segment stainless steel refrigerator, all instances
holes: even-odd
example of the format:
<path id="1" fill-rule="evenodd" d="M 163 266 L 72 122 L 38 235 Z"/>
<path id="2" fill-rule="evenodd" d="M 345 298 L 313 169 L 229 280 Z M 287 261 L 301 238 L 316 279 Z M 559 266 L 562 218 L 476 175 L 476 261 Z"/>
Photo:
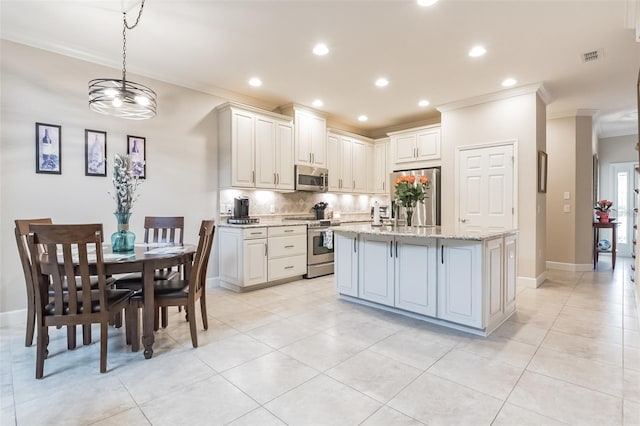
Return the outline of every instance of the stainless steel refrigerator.
<path id="1" fill-rule="evenodd" d="M 398 171 L 390 173 L 390 198 L 392 202 L 391 214 L 392 218 L 397 218 L 399 224 L 406 223 L 406 218 L 405 209 L 396 205 L 395 200 L 395 181 L 397 177 L 404 176 L 413 175 L 418 178 L 423 175 L 427 177 L 430 183 L 430 187 L 425 194 L 424 204 L 418 203 L 415 209 L 412 221 L 414 226 L 439 226 L 441 223 L 440 200 L 440 167 L 432 168 Z"/>

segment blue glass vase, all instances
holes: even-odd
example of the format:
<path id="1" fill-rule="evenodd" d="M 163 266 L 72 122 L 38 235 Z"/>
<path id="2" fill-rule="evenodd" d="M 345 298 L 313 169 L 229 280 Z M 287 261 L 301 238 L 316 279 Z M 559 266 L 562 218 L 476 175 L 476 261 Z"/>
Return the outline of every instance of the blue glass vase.
<path id="1" fill-rule="evenodd" d="M 112 252 L 117 253 L 126 252 L 130 252 L 134 250 L 135 238 L 135 234 L 129 230 L 129 220 L 132 213 L 119 213 L 117 212 L 113 214 L 116 216 L 118 226 L 118 230 L 111 235 Z"/>

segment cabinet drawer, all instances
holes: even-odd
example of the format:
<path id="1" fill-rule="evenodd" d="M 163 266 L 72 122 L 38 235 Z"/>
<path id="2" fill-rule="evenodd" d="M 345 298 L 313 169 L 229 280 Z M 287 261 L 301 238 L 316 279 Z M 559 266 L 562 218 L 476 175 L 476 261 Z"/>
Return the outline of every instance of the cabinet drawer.
<path id="1" fill-rule="evenodd" d="M 269 259 L 271 259 L 288 256 L 302 255 L 306 255 L 307 241 L 306 235 L 296 235 L 289 237 L 281 237 L 269 238 L 269 248 L 268 253 Z"/>
<path id="2" fill-rule="evenodd" d="M 250 228 L 244 229 L 244 232 L 243 239 L 247 239 L 266 238 L 267 236 L 267 229 L 266 227 L 263 227 L 259 228 Z"/>
<path id="3" fill-rule="evenodd" d="M 306 235 L 307 229 L 305 225 L 296 225 L 292 226 L 284 226 L 268 227 L 268 236 L 271 237 L 285 236 L 294 235 Z"/>
<path id="4" fill-rule="evenodd" d="M 299 255 L 297 256 L 292 256 L 284 258 L 274 259 L 268 261 L 268 280 L 273 281 L 293 276 L 306 274 L 307 270 L 306 255 Z"/>

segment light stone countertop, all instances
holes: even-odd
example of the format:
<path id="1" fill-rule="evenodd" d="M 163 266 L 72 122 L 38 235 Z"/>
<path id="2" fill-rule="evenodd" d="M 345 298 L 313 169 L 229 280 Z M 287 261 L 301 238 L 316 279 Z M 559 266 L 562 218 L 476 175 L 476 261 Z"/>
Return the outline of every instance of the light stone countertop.
<path id="1" fill-rule="evenodd" d="M 403 225 L 397 226 L 393 226 L 387 225 L 375 227 L 370 224 L 359 224 L 357 225 L 343 225 L 329 228 L 335 233 L 342 234 L 361 234 L 376 235 L 397 236 L 423 238 L 432 238 L 483 241 L 517 233 L 517 230 L 499 231 L 488 231 L 490 230 L 462 234 L 448 229 L 444 229 L 440 227 L 407 227 Z"/>

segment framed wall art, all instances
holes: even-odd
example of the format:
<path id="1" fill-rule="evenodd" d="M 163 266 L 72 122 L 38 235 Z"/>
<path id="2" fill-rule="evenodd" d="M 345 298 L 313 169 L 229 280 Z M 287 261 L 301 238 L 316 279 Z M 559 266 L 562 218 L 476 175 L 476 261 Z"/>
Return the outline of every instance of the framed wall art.
<path id="1" fill-rule="evenodd" d="M 132 170 L 135 176 L 144 179 L 146 178 L 146 139 L 143 137 L 127 135 L 127 153 L 130 157 Z"/>
<path id="2" fill-rule="evenodd" d="M 100 176 L 105 177 L 107 169 L 107 137 L 106 132 L 87 129 L 85 129 L 85 176 Z"/>
<path id="3" fill-rule="evenodd" d="M 547 177 L 548 161 L 547 154 L 543 151 L 538 151 L 537 169 L 538 179 L 538 193 L 547 193 Z"/>
<path id="4" fill-rule="evenodd" d="M 61 174 L 61 126 L 42 123 L 36 123 L 36 173 Z"/>

